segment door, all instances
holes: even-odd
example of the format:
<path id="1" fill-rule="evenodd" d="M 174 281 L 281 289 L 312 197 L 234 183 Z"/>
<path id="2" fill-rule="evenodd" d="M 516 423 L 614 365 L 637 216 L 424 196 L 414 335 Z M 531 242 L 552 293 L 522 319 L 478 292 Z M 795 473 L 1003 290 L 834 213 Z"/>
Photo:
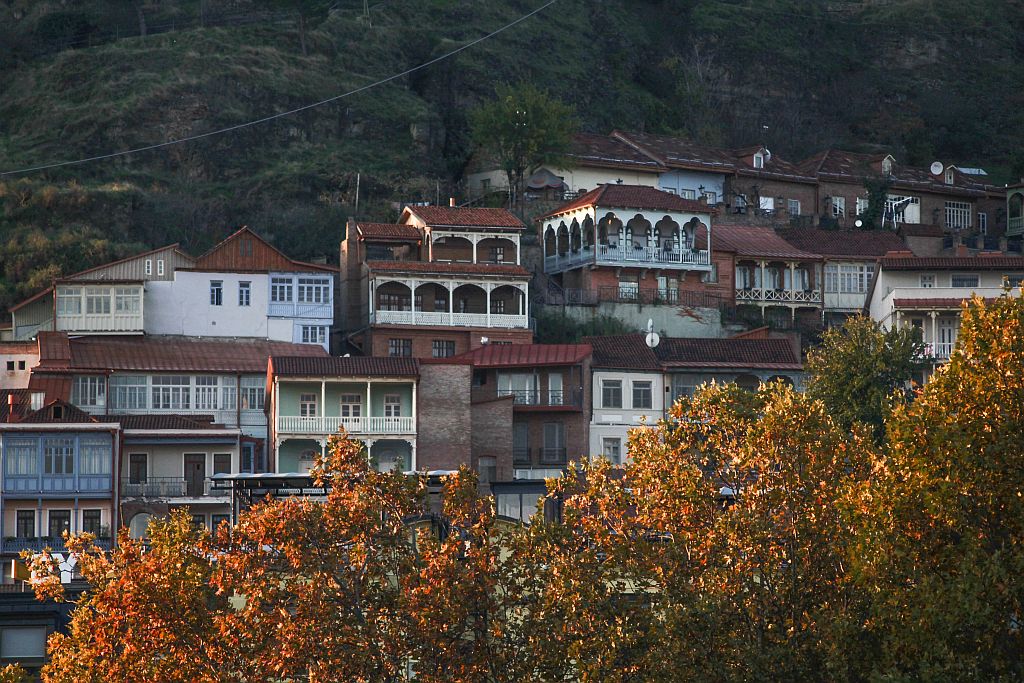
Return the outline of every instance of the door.
<path id="1" fill-rule="evenodd" d="M 548 405 L 555 406 L 564 405 L 563 382 L 563 378 L 561 373 L 555 373 L 553 372 L 548 374 L 549 401 Z"/>
<path id="2" fill-rule="evenodd" d="M 202 496 L 204 492 L 205 472 L 205 454 L 184 454 L 184 472 L 185 494 L 189 497 L 198 497 Z"/>

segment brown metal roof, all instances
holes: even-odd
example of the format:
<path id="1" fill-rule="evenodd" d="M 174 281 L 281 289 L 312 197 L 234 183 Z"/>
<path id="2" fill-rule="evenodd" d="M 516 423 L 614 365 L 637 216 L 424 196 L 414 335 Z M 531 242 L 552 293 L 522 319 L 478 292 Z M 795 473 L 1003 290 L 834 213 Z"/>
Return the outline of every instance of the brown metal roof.
<path id="1" fill-rule="evenodd" d="M 590 206 L 613 209 L 619 208 L 660 211 L 678 211 L 692 213 L 713 214 L 714 210 L 701 201 L 685 199 L 674 194 L 653 187 L 634 185 L 603 184 L 547 214 L 542 219 Z"/>
<path id="2" fill-rule="evenodd" d="M 592 347 L 588 344 L 523 344 L 501 345 L 488 344 L 455 357 L 454 362 L 466 360 L 476 367 L 487 368 L 510 367 L 527 367 L 578 364 L 591 355 Z"/>
<path id="3" fill-rule="evenodd" d="M 403 216 L 408 213 L 415 215 L 430 227 L 505 228 L 521 230 L 525 228 L 523 222 L 506 209 L 494 208 L 474 208 L 427 206 L 408 206 L 404 211 Z"/>
<path id="4" fill-rule="evenodd" d="M 150 415 L 125 415 L 111 414 L 103 417 L 103 421 L 118 422 L 124 430 L 156 431 L 163 430 L 194 430 L 222 429 L 226 427 L 214 423 L 214 417 L 210 415 L 148 414 Z"/>
<path id="5" fill-rule="evenodd" d="M 651 371 L 686 368 L 690 369 L 713 368 L 788 370 L 802 370 L 802 365 L 791 342 L 785 339 L 731 338 L 722 339 L 680 338 L 662 338 L 654 350 L 647 347 L 644 334 L 633 334 L 602 337 L 593 337 L 585 339 L 594 347 L 593 366 L 599 368 Z"/>
<path id="6" fill-rule="evenodd" d="M 882 230 L 826 230 L 814 228 L 781 229 L 777 234 L 788 243 L 800 250 L 824 256 L 842 258 L 857 257 L 878 258 L 891 251 L 906 249 L 906 245 L 896 233 Z"/>
<path id="7" fill-rule="evenodd" d="M 496 264 L 450 263 L 417 261 L 368 261 L 367 265 L 372 272 L 416 273 L 488 275 L 507 277 L 530 277 L 531 273 L 521 266 L 516 265 Z"/>
<path id="8" fill-rule="evenodd" d="M 44 373 L 34 370 L 29 377 L 29 392 L 43 392 L 45 401 L 51 401 L 56 399 L 69 400 L 71 392 L 72 377 L 69 375 L 57 375 Z"/>
<path id="9" fill-rule="evenodd" d="M 930 309 L 959 309 L 965 302 L 969 302 L 970 298 L 897 298 L 893 300 L 893 307 L 897 309 L 911 310 Z M 990 303 L 996 300 L 991 297 L 986 297 L 985 301 Z"/>
<path id="10" fill-rule="evenodd" d="M 881 176 L 881 163 L 888 155 L 883 153 L 867 154 L 834 149 L 829 149 L 818 153 L 801 163 L 801 168 L 806 172 L 811 173 L 820 179 L 862 183 L 865 176 Z M 893 163 L 891 177 L 893 188 L 910 188 L 930 191 L 943 194 L 955 194 L 973 196 L 983 196 L 988 189 L 1002 189 L 975 182 L 970 177 L 957 170 L 954 171 L 954 182 L 950 184 L 945 183 L 945 166 L 941 176 L 932 175 L 929 169 L 920 168 Z"/>
<path id="11" fill-rule="evenodd" d="M 883 256 L 880 260 L 881 267 L 890 270 L 919 270 L 923 269 L 960 270 L 1017 270 L 1024 271 L 1024 256 L 991 255 L 922 257 L 899 255 Z"/>
<path id="12" fill-rule="evenodd" d="M 655 172 L 661 172 L 667 169 L 661 162 L 634 146 L 612 136 L 579 133 L 574 136 L 569 154 L 580 166 L 617 168 Z"/>
<path id="13" fill-rule="evenodd" d="M 357 227 L 358 234 L 370 240 L 381 241 L 392 241 L 415 242 L 423 238 L 420 230 L 414 226 L 403 224 L 371 223 L 358 222 Z"/>
<path id="14" fill-rule="evenodd" d="M 24 423 L 63 423 L 78 424 L 99 423 L 98 419 L 75 406 L 62 399 L 54 399 L 41 408 L 26 415 L 20 421 Z"/>
<path id="15" fill-rule="evenodd" d="M 315 377 L 417 377 L 419 373 L 417 359 L 404 357 L 374 357 L 368 356 L 346 357 L 325 357 L 273 356 L 270 360 L 269 370 L 272 375 L 284 377 L 290 376 Z"/>
<path id="16" fill-rule="evenodd" d="M 586 337 L 582 340 L 591 346 L 593 351 L 593 357 L 592 364 L 594 368 L 624 369 L 656 371 L 660 370 L 660 365 L 652 350 L 645 344 L 645 336 L 640 334 L 593 337 Z"/>
<path id="17" fill-rule="evenodd" d="M 612 137 L 634 146 L 653 158 L 658 159 L 668 167 L 694 169 L 729 174 L 733 172 L 735 160 L 732 154 L 727 150 L 703 145 L 687 139 L 669 136 L 619 131 L 613 131 Z"/>
<path id="18" fill-rule="evenodd" d="M 714 227 L 712 249 L 717 250 L 734 252 L 739 256 L 759 257 L 804 260 L 821 260 L 820 256 L 814 253 L 802 250 L 790 244 L 770 227 L 722 223 Z"/>
<path id="19" fill-rule="evenodd" d="M 268 357 L 275 355 L 328 356 L 321 346 L 252 339 L 226 339 L 175 337 L 83 337 L 69 340 L 70 360 L 66 367 L 78 371 L 189 372 L 266 373 Z"/>

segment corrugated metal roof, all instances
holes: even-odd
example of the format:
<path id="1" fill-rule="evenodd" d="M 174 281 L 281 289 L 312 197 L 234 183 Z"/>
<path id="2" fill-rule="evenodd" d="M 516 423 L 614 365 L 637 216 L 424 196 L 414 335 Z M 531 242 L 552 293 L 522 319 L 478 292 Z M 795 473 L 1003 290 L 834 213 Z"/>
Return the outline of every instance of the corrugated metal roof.
<path id="1" fill-rule="evenodd" d="M 810 260 L 821 260 L 819 255 L 799 249 L 786 241 L 770 227 L 722 223 L 714 228 L 712 248 L 716 250 L 732 251 L 741 256 Z"/>
<path id="2" fill-rule="evenodd" d="M 653 157 L 641 151 L 636 147 L 614 137 L 602 135 L 579 133 L 574 136 L 569 154 L 580 166 L 634 169 L 651 172 L 660 172 L 668 169 Z"/>
<path id="3" fill-rule="evenodd" d="M 517 229 L 521 230 L 525 228 L 523 222 L 506 209 L 494 208 L 473 208 L 430 206 L 407 206 L 405 211 L 418 217 L 427 225 L 433 227 L 471 227 L 484 228 L 488 227 Z"/>
<path id="4" fill-rule="evenodd" d="M 906 244 L 896 233 L 880 230 L 826 230 L 814 228 L 798 228 L 778 231 L 778 235 L 788 243 L 800 250 L 829 257 L 864 257 L 875 258 L 883 256 L 890 251 L 906 249 Z"/>
<path id="5" fill-rule="evenodd" d="M 269 360 L 272 374 L 278 376 L 327 377 L 416 377 L 419 373 L 417 359 L 405 357 L 324 357 L 274 356 Z"/>
<path id="6" fill-rule="evenodd" d="M 593 353 L 590 344 L 521 344 L 501 345 L 489 344 L 452 358 L 453 362 L 468 361 L 475 367 L 487 368 L 494 367 L 525 367 L 578 364 Z"/>
<path id="7" fill-rule="evenodd" d="M 124 415 L 113 414 L 102 417 L 105 422 L 118 422 L 124 430 L 185 430 L 224 429 L 223 425 L 215 425 L 213 415 L 189 415 L 167 414 L 135 415 Z"/>
<path id="8" fill-rule="evenodd" d="M 713 339 L 691 338 L 661 338 L 658 346 L 653 350 L 647 347 L 644 334 L 586 338 L 593 347 L 593 367 L 598 368 L 655 371 L 672 368 L 689 368 L 772 369 L 801 370 L 802 365 L 792 344 L 787 339 L 762 339 L 740 338 Z"/>
<path id="9" fill-rule="evenodd" d="M 21 423 L 68 423 L 72 424 L 99 423 L 98 419 L 75 406 L 62 399 L 56 399 L 41 408 L 26 415 L 21 419 Z"/>
<path id="10" fill-rule="evenodd" d="M 594 337 L 586 337 L 582 340 L 593 348 L 593 357 L 592 364 L 594 368 L 626 369 L 658 371 L 660 367 L 658 360 L 651 349 L 646 345 L 645 335 L 637 334 Z"/>

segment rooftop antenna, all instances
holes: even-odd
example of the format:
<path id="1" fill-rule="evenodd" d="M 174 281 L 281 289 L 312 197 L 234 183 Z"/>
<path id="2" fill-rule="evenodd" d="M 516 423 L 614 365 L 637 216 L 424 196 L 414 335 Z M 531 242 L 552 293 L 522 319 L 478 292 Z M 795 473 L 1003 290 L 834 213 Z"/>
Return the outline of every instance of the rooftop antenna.
<path id="1" fill-rule="evenodd" d="M 659 335 L 654 330 L 653 319 L 649 319 L 647 325 L 647 334 L 645 340 L 646 345 L 650 348 L 653 349 L 658 346 L 660 339 Z"/>
<path id="2" fill-rule="evenodd" d="M 930 166 L 930 170 L 933 175 L 937 176 L 941 175 L 944 169 L 943 164 L 938 161 L 934 161 Z"/>

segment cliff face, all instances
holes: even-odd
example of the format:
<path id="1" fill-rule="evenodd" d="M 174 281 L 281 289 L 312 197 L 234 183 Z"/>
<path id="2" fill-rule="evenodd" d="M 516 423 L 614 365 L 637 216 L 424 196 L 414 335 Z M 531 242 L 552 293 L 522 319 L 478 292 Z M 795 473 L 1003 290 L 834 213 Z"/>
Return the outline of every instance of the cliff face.
<path id="1" fill-rule="evenodd" d="M 1019 0 L 953 0 L 819 3 L 808 0 L 769 0 L 755 3 L 702 0 L 562 0 L 533 18 L 442 63 L 332 104 L 226 134 L 110 160 L 0 177 L 0 305 L 7 306 L 57 273 L 77 270 L 138 248 L 176 241 L 200 251 L 240 224 L 249 224 L 301 259 L 335 254 L 345 217 L 353 211 L 359 173 L 360 215 L 393 219 L 394 203 L 449 197 L 471 151 L 467 142 L 467 111 L 499 82 L 528 78 L 576 105 L 583 129 L 605 133 L 613 127 L 684 134 L 731 146 L 763 141 L 784 157 L 798 158 L 827 145 L 880 145 L 917 164 L 940 158 L 1006 171 L 1024 130 L 1024 93 L 1021 61 L 1024 8 Z M 0 171 L 76 159 L 202 133 L 306 105 L 405 70 L 479 37 L 542 4 L 537 0 L 497 3 L 478 0 L 389 0 L 371 5 L 366 16 L 362 0 L 283 2 L 264 0 L 64 0 L 60 2 L 5 0 L 0 9 Z"/>

